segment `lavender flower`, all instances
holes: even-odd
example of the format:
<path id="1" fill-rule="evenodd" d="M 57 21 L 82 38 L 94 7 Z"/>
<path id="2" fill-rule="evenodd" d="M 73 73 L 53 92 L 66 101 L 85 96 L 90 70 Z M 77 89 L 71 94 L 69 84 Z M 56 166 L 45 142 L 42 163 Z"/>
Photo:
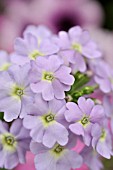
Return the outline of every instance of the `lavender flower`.
<path id="1" fill-rule="evenodd" d="M 109 94 L 111 95 L 105 95 L 103 99 L 103 105 L 105 110 L 106 116 L 109 120 L 109 122 L 112 134 L 113 134 L 113 94 Z"/>
<path id="2" fill-rule="evenodd" d="M 82 30 L 82 28 L 78 26 L 71 28 L 68 33 L 67 33 L 63 31 L 59 32 L 59 36 L 52 39 L 56 42 L 56 44 L 60 46 L 61 52 L 58 54 L 60 55 L 64 58 L 67 58 L 68 63 L 71 63 L 72 65 L 73 71 L 77 71 L 78 70 L 82 72 L 84 72 L 86 70 L 86 66 L 84 58 L 85 57 L 89 59 L 97 58 L 101 57 L 101 53 L 100 52 L 97 48 L 96 43 L 91 40 L 88 32 L 84 30 Z M 68 59 L 67 56 L 67 52 L 68 54 Z"/>
<path id="3" fill-rule="evenodd" d="M 10 67 L 10 68 L 8 72 L 2 72 L 0 78 L 0 111 L 3 111 L 4 113 L 4 119 L 9 122 L 13 120 L 13 119 L 17 119 L 19 115 L 22 119 L 23 118 L 25 114 L 25 110 L 26 104 L 32 101 L 33 101 L 34 95 L 30 88 L 29 80 L 28 77 L 30 69 L 30 65 L 28 64 L 23 67 L 15 66 Z"/>
<path id="4" fill-rule="evenodd" d="M 95 105 L 93 101 L 90 98 L 86 100 L 84 97 L 80 97 L 78 100 L 78 105 L 72 102 L 68 102 L 66 105 L 67 109 L 64 114 L 67 121 L 70 122 L 69 129 L 74 133 L 78 135 L 82 135 L 83 137 L 83 139 L 86 145 L 89 146 L 91 141 L 91 133 L 92 125 L 95 125 L 95 123 L 99 123 L 104 117 L 104 110 L 102 106 L 100 105 Z"/>
<path id="5" fill-rule="evenodd" d="M 61 145 L 63 145 L 67 144 L 68 140 L 68 132 L 66 128 L 65 129 L 66 123 L 63 113 L 65 112 L 65 101 L 63 100 L 59 100 L 55 99 L 51 101 L 47 102 L 42 99 L 41 95 L 36 95 L 35 98 L 35 102 L 34 104 L 30 104 L 26 107 L 26 111 L 28 115 L 25 116 L 23 123 L 25 127 L 26 128 L 31 130 L 30 133 L 30 134 L 34 141 L 36 141 L 40 143 L 42 142 L 44 145 L 50 148 L 51 147 L 57 142 Z"/>
<path id="6" fill-rule="evenodd" d="M 102 163 L 100 159 L 100 155 L 91 147 L 89 147 L 85 146 L 85 147 L 80 153 L 83 158 L 84 163 L 91 169 L 89 170 L 101 170 L 103 167 Z"/>
<path id="7" fill-rule="evenodd" d="M 37 170 L 63 170 L 61 169 L 70 170 L 71 168 L 76 169 L 74 168 L 79 168 L 82 164 L 82 158 L 79 154 L 74 151 L 70 150 L 70 148 L 71 150 L 74 143 L 75 145 L 75 141 L 74 136 L 68 143 L 67 145 L 63 146 L 57 143 L 51 148 L 50 149 L 44 146 L 43 145 L 32 141 L 30 147 L 31 151 L 36 155 L 35 160 L 35 166 Z"/>
<path id="8" fill-rule="evenodd" d="M 96 149 L 97 152 L 102 156 L 108 159 L 110 159 L 113 154 L 112 149 L 112 140 L 108 127 L 106 126 L 101 127 L 99 124 L 96 124 L 95 127 L 92 127 L 92 131 L 91 133 L 93 138 L 92 141 L 92 145 L 94 149 Z"/>
<path id="9" fill-rule="evenodd" d="M 11 63 L 9 55 L 8 56 L 7 52 L 3 51 L 0 51 L 0 71 L 4 71 L 8 70 L 9 66 L 10 68 Z"/>
<path id="10" fill-rule="evenodd" d="M 113 91 L 113 71 L 111 67 L 110 69 L 110 67 L 106 62 L 102 61 L 100 61 L 100 63 L 99 61 L 97 65 L 96 63 L 95 70 L 95 79 L 96 83 L 98 83 L 100 87 L 100 89 L 105 93 L 109 93 L 107 92 Z"/>
<path id="11" fill-rule="evenodd" d="M 27 27 L 23 33 L 23 34 L 25 38 L 26 34 L 30 33 L 35 36 L 41 40 L 43 40 L 45 38 L 51 38 L 52 34 L 53 33 L 49 30 L 50 29 L 43 25 L 36 26 L 32 25 L 31 25 L 27 26 Z"/>
<path id="12" fill-rule="evenodd" d="M 32 70 L 30 75 L 32 83 L 31 86 L 32 91 L 36 93 L 42 93 L 42 97 L 46 100 L 48 101 L 54 99 L 55 96 L 58 99 L 62 99 L 66 96 L 65 95 L 64 91 L 69 91 L 69 90 L 71 86 L 74 82 L 74 78 L 71 74 L 70 76 L 71 69 L 68 67 L 63 65 L 63 61 L 58 57 L 60 56 L 55 55 L 54 56 L 50 56 L 47 58 L 38 57 L 36 61 L 32 65 Z"/>
<path id="13" fill-rule="evenodd" d="M 8 125 L 9 124 L 6 124 L 1 121 L 0 122 L 0 167 L 2 168 L 4 167 L 6 169 L 12 169 L 18 165 L 20 163 L 25 163 L 26 150 L 27 152 L 29 149 L 30 140 L 31 140 L 29 135 L 29 131 L 24 128 L 22 124 L 22 120 L 18 119 L 14 121 L 9 130 Z"/>
<path id="14" fill-rule="evenodd" d="M 16 39 L 14 47 L 17 55 L 19 55 L 18 57 L 22 60 L 23 57 L 26 62 L 26 63 L 30 61 L 31 60 L 36 60 L 36 58 L 40 56 L 44 56 L 51 55 L 57 53 L 59 49 L 57 45 L 54 44 L 51 40 L 52 39 L 46 38 L 42 38 L 42 36 L 39 36 L 38 38 L 38 34 L 36 35 L 32 34 L 30 29 L 30 32 L 26 33 L 24 35 L 24 39 L 20 38 L 18 38 Z M 15 63 L 19 64 L 17 58 L 17 62 L 16 63 L 16 58 L 12 57 L 12 61 L 13 59 Z"/>

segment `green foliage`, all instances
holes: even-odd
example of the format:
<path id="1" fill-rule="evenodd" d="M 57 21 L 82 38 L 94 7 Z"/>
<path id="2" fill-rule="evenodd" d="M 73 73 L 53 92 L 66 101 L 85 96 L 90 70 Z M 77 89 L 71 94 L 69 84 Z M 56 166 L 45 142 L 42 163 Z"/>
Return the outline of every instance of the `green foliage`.
<path id="1" fill-rule="evenodd" d="M 4 114 L 3 112 L 0 112 L 0 120 L 3 120 Z"/>
<path id="2" fill-rule="evenodd" d="M 110 160 L 108 159 L 103 159 L 102 163 L 103 162 L 104 169 L 102 170 L 113 170 L 113 156 Z"/>

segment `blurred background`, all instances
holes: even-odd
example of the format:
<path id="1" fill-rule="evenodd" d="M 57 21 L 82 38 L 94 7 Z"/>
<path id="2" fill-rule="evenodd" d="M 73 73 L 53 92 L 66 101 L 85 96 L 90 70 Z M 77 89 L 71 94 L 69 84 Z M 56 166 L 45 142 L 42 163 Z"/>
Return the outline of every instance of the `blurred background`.
<path id="1" fill-rule="evenodd" d="M 98 44 L 104 55 L 106 60 L 113 66 L 113 59 L 112 55 L 113 33 L 113 0 L 0 0 L 0 49 L 3 49 L 9 51 L 7 52 L 11 52 L 13 51 L 13 47 L 14 41 L 16 36 L 22 36 L 22 33 L 26 27 L 30 24 L 34 24 L 36 25 L 43 24 L 47 26 L 55 33 L 56 33 L 61 30 L 66 30 L 66 31 L 71 27 L 76 25 L 80 25 L 84 28 L 89 30 L 93 38 Z"/>
<path id="2" fill-rule="evenodd" d="M 89 30 L 92 37 L 97 43 L 99 47 L 102 51 L 106 61 L 108 61 L 111 66 L 113 66 L 113 29 L 113 0 L 0 0 L 0 50 L 5 50 L 10 53 L 14 51 L 13 47 L 14 41 L 16 37 L 21 36 L 26 27 L 30 24 L 38 25 L 41 24 L 45 25 L 50 28 L 53 33 L 58 33 L 58 31 L 63 30 L 67 31 L 71 27 L 76 25 L 80 25 L 85 29 Z M 113 170 L 113 160 L 103 160 L 105 170 Z M 23 167 L 24 170 L 26 169 L 28 170 L 28 167 Z M 19 168 L 22 170 L 22 167 Z M 32 167 L 29 168 L 32 170 Z"/>

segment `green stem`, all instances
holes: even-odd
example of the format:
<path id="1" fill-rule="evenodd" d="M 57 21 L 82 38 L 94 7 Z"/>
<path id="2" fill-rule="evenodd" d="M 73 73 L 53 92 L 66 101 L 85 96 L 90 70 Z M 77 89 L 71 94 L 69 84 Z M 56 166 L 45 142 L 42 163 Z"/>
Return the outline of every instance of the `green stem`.
<path id="1" fill-rule="evenodd" d="M 71 93 L 70 94 L 71 98 L 72 96 L 72 101 L 77 102 L 77 101 L 79 97 L 93 93 L 96 89 L 98 89 L 99 86 L 97 84 L 93 86 L 86 86 L 79 90 L 75 91 Z"/>
<path id="2" fill-rule="evenodd" d="M 3 112 L 0 112 L 0 120 L 3 120 L 4 114 Z"/>

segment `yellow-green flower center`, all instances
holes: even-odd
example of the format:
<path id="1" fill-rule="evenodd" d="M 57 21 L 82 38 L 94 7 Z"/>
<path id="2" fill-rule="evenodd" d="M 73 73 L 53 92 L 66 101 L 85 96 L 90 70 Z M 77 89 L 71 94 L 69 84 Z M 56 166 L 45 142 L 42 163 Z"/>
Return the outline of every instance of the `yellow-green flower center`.
<path id="1" fill-rule="evenodd" d="M 100 138 L 101 141 L 105 141 L 106 136 L 106 132 L 103 128 L 102 131 Z"/>
<path id="2" fill-rule="evenodd" d="M 24 94 L 24 92 L 22 88 L 17 87 L 14 92 L 14 94 L 20 97 Z"/>
<path id="3" fill-rule="evenodd" d="M 89 117 L 85 115 L 83 118 L 82 116 L 82 119 L 78 122 L 81 124 L 83 124 L 81 125 L 85 127 L 83 128 L 87 127 L 87 126 L 90 122 Z"/>
<path id="4" fill-rule="evenodd" d="M 12 146 L 13 146 L 13 145 L 15 141 L 14 137 L 10 136 L 6 136 L 5 139 L 6 144 Z"/>
<path id="5" fill-rule="evenodd" d="M 85 125 L 89 123 L 89 118 L 87 117 L 83 117 L 81 121 L 82 125 Z"/>
<path id="6" fill-rule="evenodd" d="M 35 59 L 39 56 L 43 56 L 45 55 L 37 50 L 35 50 L 29 54 L 29 58 L 32 60 L 37 60 Z"/>
<path id="7" fill-rule="evenodd" d="M 46 114 L 41 117 L 41 121 L 42 121 L 44 127 L 46 127 L 46 128 L 54 123 L 55 123 L 55 115 L 51 113 L 47 113 L 49 114 Z"/>
<path id="8" fill-rule="evenodd" d="M 61 153 L 64 149 L 64 147 L 58 144 L 54 149 L 54 151 L 56 154 Z"/>
<path id="9" fill-rule="evenodd" d="M 17 89 L 16 94 L 21 97 L 23 94 L 24 94 L 22 89 Z"/>
<path id="10" fill-rule="evenodd" d="M 42 80 L 49 81 L 47 82 L 52 82 L 54 78 L 54 76 L 52 72 L 43 72 L 42 76 Z"/>
<path id="11" fill-rule="evenodd" d="M 12 90 L 11 95 L 16 98 L 19 99 L 24 95 L 24 88 L 22 87 L 20 87 L 14 84 L 12 88 Z"/>
<path id="12" fill-rule="evenodd" d="M 54 115 L 50 114 L 50 115 L 45 116 L 45 119 L 48 123 L 54 120 Z"/>
<path id="13" fill-rule="evenodd" d="M 6 63 L 4 64 L 0 67 L 0 71 L 4 71 L 8 70 L 8 68 L 12 65 L 10 63 Z"/>
<path id="14" fill-rule="evenodd" d="M 12 134 L 8 133 L 0 135 L 0 139 L 1 143 L 2 144 L 4 149 L 8 151 L 13 152 L 16 150 L 17 142 L 15 138 Z"/>
<path id="15" fill-rule="evenodd" d="M 63 156 L 66 152 L 67 151 L 65 147 L 60 145 L 61 144 L 56 143 L 52 149 L 50 150 L 50 154 L 52 154 L 55 158 L 56 160 Z"/>
<path id="16" fill-rule="evenodd" d="M 81 44 L 77 43 L 73 43 L 72 45 L 72 49 L 80 53 L 82 52 L 82 48 Z"/>

